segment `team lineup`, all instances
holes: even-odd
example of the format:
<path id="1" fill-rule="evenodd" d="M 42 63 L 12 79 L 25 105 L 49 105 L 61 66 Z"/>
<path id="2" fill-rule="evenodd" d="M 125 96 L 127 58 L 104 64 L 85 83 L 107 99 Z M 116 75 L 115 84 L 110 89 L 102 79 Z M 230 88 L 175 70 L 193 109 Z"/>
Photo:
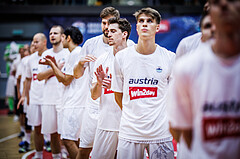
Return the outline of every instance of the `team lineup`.
<path id="1" fill-rule="evenodd" d="M 209 0 L 205 5 L 200 22 L 201 32 L 195 34 L 185 38 L 179 43 L 176 54 L 157 44 L 154 37 L 160 28 L 161 16 L 157 10 L 150 8 L 142 8 L 134 13 L 138 40 L 136 44 L 129 38 L 132 27 L 128 20 L 120 17 L 119 11 L 113 7 L 106 7 L 100 12 L 102 34 L 85 41 L 82 47 L 78 46 L 83 43 L 83 35 L 77 27 L 71 26 L 64 29 L 59 25 L 51 26 L 49 33 L 49 38 L 52 48 L 47 50 L 47 37 L 42 33 L 35 33 L 29 50 L 30 55 L 21 54 L 21 69 L 17 74 L 21 77 L 20 96 L 18 108 L 22 107 L 25 120 L 25 137 L 20 149 L 24 152 L 28 151 L 31 135 L 32 127 L 34 127 L 34 145 L 36 152 L 33 158 L 42 159 L 44 147 L 44 135 L 49 135 L 50 145 L 53 159 L 65 158 L 62 153 L 64 149 L 69 158 L 74 159 L 142 159 L 148 157 L 152 159 L 174 159 L 174 152 L 173 139 L 178 142 L 177 158 L 182 159 L 222 159 L 229 158 L 236 159 L 240 158 L 240 111 L 239 107 L 240 99 L 240 44 L 240 0 L 231 1 L 225 0 Z"/>

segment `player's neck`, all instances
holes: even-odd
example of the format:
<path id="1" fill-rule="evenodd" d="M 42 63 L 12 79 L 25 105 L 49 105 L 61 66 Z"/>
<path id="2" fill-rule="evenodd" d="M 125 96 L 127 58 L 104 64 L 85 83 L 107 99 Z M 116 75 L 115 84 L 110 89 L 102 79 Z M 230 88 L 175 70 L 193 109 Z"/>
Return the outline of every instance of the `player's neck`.
<path id="1" fill-rule="evenodd" d="M 235 32 L 226 32 L 216 31 L 216 38 L 215 42 L 212 47 L 215 54 L 223 58 L 230 58 L 240 54 L 240 47 L 239 43 L 240 39 L 240 34 Z"/>
<path id="2" fill-rule="evenodd" d="M 68 51 L 69 49 L 70 53 L 79 45 L 71 44 L 69 44 Z"/>
<path id="3" fill-rule="evenodd" d="M 154 53 L 156 49 L 155 39 L 151 39 L 143 40 L 139 38 L 138 41 L 137 46 L 136 44 L 135 48 L 138 53 L 146 55 Z"/>
<path id="4" fill-rule="evenodd" d="M 126 48 L 127 46 L 127 41 L 125 40 L 121 43 L 120 44 L 120 45 L 113 46 L 113 53 L 115 57 L 116 53 Z"/>
<path id="5" fill-rule="evenodd" d="M 39 51 L 38 52 L 38 56 L 41 56 L 43 52 L 47 50 L 46 46 L 45 48 Z"/>
<path id="6" fill-rule="evenodd" d="M 59 52 L 63 49 L 63 45 L 62 42 L 56 45 L 53 45 L 53 52 L 58 53 Z"/>

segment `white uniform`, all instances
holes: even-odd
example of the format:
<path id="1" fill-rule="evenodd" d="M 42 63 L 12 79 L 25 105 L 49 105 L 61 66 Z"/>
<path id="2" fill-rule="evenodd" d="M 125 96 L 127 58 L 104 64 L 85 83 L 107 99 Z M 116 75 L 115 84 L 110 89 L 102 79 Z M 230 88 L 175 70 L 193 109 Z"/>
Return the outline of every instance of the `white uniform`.
<path id="1" fill-rule="evenodd" d="M 46 80 L 45 81 L 43 93 L 43 105 L 41 106 L 42 116 L 42 126 L 41 133 L 44 134 L 51 134 L 57 132 L 57 107 L 61 105 L 62 103 L 62 98 L 64 85 L 63 84 L 58 82 L 57 77 L 53 76 Z M 56 58 L 56 62 L 64 62 L 66 61 L 69 54 L 69 53 L 68 49 L 63 49 L 59 52 L 57 53 L 53 52 L 53 48 L 49 49 L 44 52 L 43 53 L 41 58 L 43 59 L 45 56 L 49 55 Z M 40 72 L 47 71 L 45 70 L 51 69 L 51 67 L 47 65 L 39 65 Z"/>
<path id="2" fill-rule="evenodd" d="M 230 59 L 222 59 L 213 53 L 210 44 L 206 44 L 192 54 L 179 59 L 176 63 L 174 70 L 174 75 L 175 79 L 170 94 L 170 102 L 172 118 L 170 120 L 172 127 L 183 129 L 193 129 L 192 149 L 193 158 L 198 159 L 224 159 L 228 158 L 235 159 L 240 159 L 240 111 L 239 107 L 240 99 L 240 56 Z"/>
<path id="3" fill-rule="evenodd" d="M 43 100 L 42 102 L 43 93 L 44 81 L 38 81 L 37 76 L 37 75 L 39 72 L 38 65 L 39 67 L 39 61 L 41 57 L 41 56 L 38 55 L 38 52 L 36 52 L 29 56 L 28 64 L 27 62 L 26 69 L 26 78 L 31 78 L 31 84 L 29 92 L 29 105 L 27 111 L 28 125 L 34 126 L 38 126 L 41 125 L 42 121 L 41 104 L 42 106 Z"/>
<path id="4" fill-rule="evenodd" d="M 17 69 L 16 76 L 17 77 L 21 76 L 20 85 L 20 93 L 22 96 L 24 86 L 24 82 L 26 78 L 26 66 L 28 62 L 30 56 L 24 56 L 26 57 L 22 58 L 20 64 L 19 64 Z M 26 99 L 25 102 L 23 105 L 24 109 L 23 107 L 23 112 L 26 113 L 27 111 Z"/>
<path id="5" fill-rule="evenodd" d="M 143 158 L 144 147 L 149 147 L 150 152 L 149 153 L 151 158 L 155 154 L 163 153 L 161 147 L 169 146 L 164 153 L 167 153 L 170 158 L 173 157 L 172 137 L 170 133 L 166 111 L 166 101 L 169 81 L 171 80 L 171 73 L 173 64 L 175 60 L 175 54 L 157 45 L 155 52 L 149 55 L 144 55 L 137 52 L 136 51 L 134 46 L 124 49 L 116 54 L 114 64 L 114 70 L 112 84 L 112 88 L 114 92 L 119 92 L 123 93 L 123 98 L 122 102 L 123 106 L 119 134 L 118 154 L 118 158 Z M 164 146 L 159 145 L 162 142 Z M 153 145 L 154 149 L 151 148 Z"/>
<path id="6" fill-rule="evenodd" d="M 192 35 L 182 39 L 179 44 L 176 50 L 176 60 L 183 56 L 194 52 L 197 48 L 201 46 L 204 43 L 201 40 L 202 34 L 203 33 L 199 32 Z M 191 156 L 191 152 L 188 148 L 184 140 L 183 141 L 183 136 L 180 137 L 180 142 L 177 149 L 177 158 L 179 159 L 183 159 L 192 158 Z M 169 112 L 169 116 L 170 118 L 174 116 L 171 115 L 171 112 Z"/>
<path id="7" fill-rule="evenodd" d="M 196 33 L 190 36 L 183 38 L 180 42 L 176 50 L 176 59 L 177 59 L 182 56 L 186 54 L 188 54 L 195 50 L 196 50 L 196 49 L 199 45 L 201 42 L 202 33 L 201 32 L 197 32 L 199 33 Z"/>
<path id="8" fill-rule="evenodd" d="M 82 122 L 82 120 L 84 112 L 86 105 L 87 92 L 89 91 L 88 76 L 87 72 L 81 78 L 77 79 L 74 78 L 70 84 L 64 88 L 63 97 L 63 110 L 61 111 L 59 124 L 58 127 L 60 127 L 61 138 L 66 139 L 78 141 L 80 137 L 80 133 Z M 81 47 L 76 47 L 70 54 L 67 60 L 63 69 L 63 73 L 67 75 L 72 75 L 73 77 L 73 71 L 75 63 L 77 63 L 80 58 L 86 56 L 81 54 Z"/>
<path id="9" fill-rule="evenodd" d="M 96 159 L 97 158 L 114 158 L 117 148 L 119 127 L 121 115 L 121 110 L 117 103 L 116 102 L 114 96 L 114 92 L 110 89 L 102 89 L 102 93 L 100 98 L 99 111 L 99 115 L 98 124 L 95 137 L 94 142 L 92 153 L 92 158 Z M 102 64 L 104 70 L 104 72 L 108 66 L 109 68 L 108 75 L 112 74 L 112 73 L 114 58 L 113 52 L 106 52 L 98 58 L 95 64 L 94 70 L 95 70 Z M 96 76 L 94 74 L 93 83 L 97 82 Z"/>
<path id="10" fill-rule="evenodd" d="M 94 100 L 91 98 L 91 94 L 88 90 L 87 105 L 86 110 L 84 114 L 81 132 L 80 143 L 80 147 L 82 147 L 89 148 L 93 146 L 93 143 L 95 135 L 97 124 L 98 117 L 99 113 L 98 110 L 99 104 L 99 100 Z M 83 46 L 82 49 L 81 54 L 86 54 L 86 55 L 90 54 L 96 56 L 94 57 L 98 57 L 101 55 L 106 52 L 113 52 L 113 47 L 109 46 L 109 45 L 104 43 L 103 40 L 103 34 L 98 36 L 97 36 L 87 40 Z M 87 63 L 87 67 L 84 73 L 88 72 L 89 76 L 89 86 L 91 87 L 93 76 L 92 77 L 93 73 L 95 70 L 93 70 L 94 66 L 94 62 L 89 62 L 91 63 Z M 135 44 L 130 40 L 128 40 L 128 44 L 129 46 L 133 44 Z"/>

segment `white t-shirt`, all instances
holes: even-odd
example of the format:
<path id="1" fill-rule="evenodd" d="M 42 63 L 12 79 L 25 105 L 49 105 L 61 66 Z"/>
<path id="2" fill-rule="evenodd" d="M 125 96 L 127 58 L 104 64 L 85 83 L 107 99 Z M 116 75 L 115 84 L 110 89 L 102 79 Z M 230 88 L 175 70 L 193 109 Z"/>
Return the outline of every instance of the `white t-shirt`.
<path id="1" fill-rule="evenodd" d="M 102 95 L 101 93 L 99 108 L 100 112 L 98 122 L 98 128 L 103 130 L 112 131 L 119 131 L 119 127 L 121 116 L 121 110 L 115 100 L 114 93 L 111 89 L 102 89 Z M 112 74 L 114 58 L 113 52 L 106 52 L 97 59 L 95 63 L 94 70 L 95 70 L 102 64 L 104 71 L 106 71 L 106 68 L 109 67 L 108 74 L 108 75 Z M 93 77 L 93 83 L 97 82 L 96 76 L 94 74 Z"/>
<path id="2" fill-rule="evenodd" d="M 106 52 L 113 52 L 113 47 L 103 42 L 103 34 L 100 35 L 87 40 L 83 46 L 82 49 L 81 54 L 88 55 L 92 55 L 98 58 L 98 57 Z M 95 70 L 93 70 L 95 62 L 89 62 L 88 64 L 87 62 L 87 67 L 85 71 L 85 73 L 88 72 L 89 74 L 89 89 L 92 85 L 93 73 Z M 87 105 L 92 108 L 97 109 L 98 109 L 99 102 L 98 98 L 97 100 L 93 100 L 91 97 L 91 94 L 89 90 L 88 94 Z M 128 46 L 130 46 L 134 44 L 134 42 L 130 40 L 128 40 Z"/>
<path id="3" fill-rule="evenodd" d="M 119 137 L 132 140 L 145 141 L 169 141 L 173 140 L 169 131 L 169 126 L 166 111 L 166 103 L 168 87 L 171 77 L 172 67 L 174 63 L 175 59 L 175 54 L 157 45 L 155 52 L 149 55 L 144 55 L 137 52 L 136 51 L 134 46 L 125 49 L 119 52 L 115 55 L 114 66 L 114 70 L 112 82 L 112 88 L 114 92 L 123 92 L 123 98 L 122 102 L 123 106 L 122 111 L 122 116 L 120 124 Z"/>
<path id="4" fill-rule="evenodd" d="M 26 66 L 28 62 L 28 60 L 30 56 L 26 56 L 22 58 L 19 65 L 18 66 L 16 73 L 16 75 L 17 79 L 20 75 L 21 76 L 20 85 L 20 94 L 22 94 L 23 90 L 23 84 L 26 78 Z"/>
<path id="5" fill-rule="evenodd" d="M 43 94 L 43 105 L 57 105 L 62 104 L 62 98 L 64 86 L 62 83 L 59 83 L 56 77 L 57 76 L 53 76 L 46 80 L 45 81 L 45 82 Z M 54 52 L 52 47 L 51 49 L 49 49 L 44 52 L 43 53 L 41 57 L 42 59 L 46 56 L 49 55 L 56 58 L 56 62 L 66 62 L 67 58 L 69 54 L 69 50 L 67 49 L 63 49 L 59 52 L 56 53 Z M 40 72 L 47 71 L 45 70 L 51 69 L 51 67 L 47 65 L 39 65 Z"/>
<path id="6" fill-rule="evenodd" d="M 27 62 L 26 67 L 26 78 L 32 78 L 31 83 L 31 84 L 29 92 L 29 97 L 30 101 L 29 102 L 31 105 L 36 104 L 42 104 L 43 102 L 43 98 L 42 100 L 43 94 L 43 89 L 45 81 L 38 81 L 37 76 L 37 75 L 39 72 L 38 65 L 39 67 L 39 61 L 41 58 L 42 57 L 38 55 L 38 52 L 36 52 L 29 56 L 28 64 Z"/>
<path id="7" fill-rule="evenodd" d="M 240 155 L 240 111 L 239 107 L 240 101 L 240 55 L 234 59 L 222 59 L 218 57 L 212 52 L 211 45 L 209 44 L 203 46 L 195 52 L 178 60 L 174 68 L 174 82 L 170 91 L 171 96 L 170 97 L 171 114 L 176 117 L 170 120 L 172 127 L 183 129 L 188 128 L 186 129 L 192 128 L 193 132 L 192 149 L 193 157 L 197 159 L 224 159 L 228 158 L 235 159 L 239 159 Z"/>
<path id="8" fill-rule="evenodd" d="M 77 79 L 74 78 L 70 84 L 70 85 L 64 87 L 63 100 L 63 104 L 64 108 L 68 108 L 85 107 L 86 105 L 87 92 L 89 91 L 88 76 L 87 72 L 86 74 L 85 74 L 81 77 Z M 76 47 L 70 54 L 64 66 L 63 71 L 66 75 L 72 75 L 73 77 L 73 72 L 74 66 L 78 61 L 81 58 L 86 56 L 82 54 L 81 53 L 81 47 Z"/>
<path id="9" fill-rule="evenodd" d="M 21 61 L 21 57 L 19 53 L 17 57 L 15 60 L 14 60 L 11 66 L 10 72 L 16 71 L 17 73 L 17 69 Z M 15 75 L 14 78 L 15 76 L 14 84 L 16 87 L 17 81 L 17 77 L 15 73 Z"/>
<path id="10" fill-rule="evenodd" d="M 190 36 L 183 38 L 180 42 L 176 50 L 176 59 L 177 59 L 182 56 L 186 54 L 188 54 L 195 50 L 199 45 L 201 42 L 202 33 L 201 32 L 197 32 L 199 33 L 196 33 Z"/>

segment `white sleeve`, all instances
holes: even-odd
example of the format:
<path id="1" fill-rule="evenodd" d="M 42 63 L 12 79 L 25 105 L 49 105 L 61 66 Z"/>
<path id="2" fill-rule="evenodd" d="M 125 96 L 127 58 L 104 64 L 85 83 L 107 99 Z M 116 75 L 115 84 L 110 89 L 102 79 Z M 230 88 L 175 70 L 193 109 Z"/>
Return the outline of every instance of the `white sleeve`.
<path id="1" fill-rule="evenodd" d="M 32 78 L 31 70 L 30 66 L 31 56 L 26 65 L 26 78 Z"/>
<path id="2" fill-rule="evenodd" d="M 111 89 L 116 92 L 123 92 L 123 84 L 124 80 L 121 68 L 121 65 L 119 63 L 119 57 L 118 59 L 116 54 L 116 57 L 114 59 L 113 71 L 112 78 L 112 84 Z"/>
<path id="3" fill-rule="evenodd" d="M 95 70 L 100 66 L 101 62 L 99 58 L 95 61 L 95 62 L 92 73 L 91 77 L 92 75 L 92 83 L 96 83 L 97 81 L 96 75 L 93 73 L 97 71 Z M 103 67 L 103 69 L 104 69 L 104 68 Z"/>
<path id="4" fill-rule="evenodd" d="M 186 46 L 184 38 L 183 40 L 181 40 L 176 50 L 176 59 L 177 59 L 184 55 L 185 53 L 186 55 Z"/>
<path id="5" fill-rule="evenodd" d="M 175 128 L 192 128 L 192 110 L 190 89 L 189 75 L 183 71 L 184 69 L 183 67 L 181 70 L 181 66 L 177 65 L 181 63 L 177 63 L 174 68 L 174 70 L 173 74 L 174 78 L 171 84 L 169 89 L 168 106 L 168 117 L 172 127 Z"/>

